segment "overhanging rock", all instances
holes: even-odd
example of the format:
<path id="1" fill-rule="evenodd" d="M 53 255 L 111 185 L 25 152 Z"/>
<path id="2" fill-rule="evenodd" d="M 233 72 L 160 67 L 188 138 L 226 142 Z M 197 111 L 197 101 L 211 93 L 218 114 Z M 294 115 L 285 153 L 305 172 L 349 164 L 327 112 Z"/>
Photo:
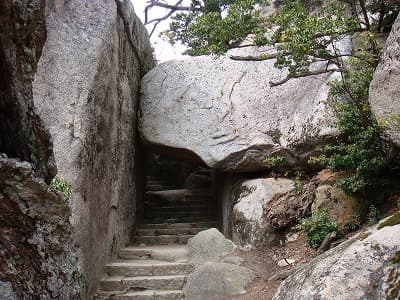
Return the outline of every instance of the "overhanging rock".
<path id="1" fill-rule="evenodd" d="M 227 56 L 219 57 L 203 56 L 182 60 L 168 61 L 156 67 L 145 76 L 142 82 L 141 111 L 139 128 L 143 141 L 148 144 L 188 150 L 196 154 L 210 167 L 228 171 L 255 171 L 267 168 L 262 161 L 265 157 L 275 154 L 285 156 L 287 164 L 293 166 L 306 165 L 309 156 L 328 139 L 337 134 L 334 124 L 335 120 L 327 102 L 329 89 L 327 82 L 338 74 L 327 74 L 291 80 L 283 85 L 271 87 L 268 82 L 279 80 L 286 76 L 285 72 L 274 68 L 274 61 L 234 61 Z M 235 49 L 235 55 L 259 55 L 261 51 L 254 48 Z"/>

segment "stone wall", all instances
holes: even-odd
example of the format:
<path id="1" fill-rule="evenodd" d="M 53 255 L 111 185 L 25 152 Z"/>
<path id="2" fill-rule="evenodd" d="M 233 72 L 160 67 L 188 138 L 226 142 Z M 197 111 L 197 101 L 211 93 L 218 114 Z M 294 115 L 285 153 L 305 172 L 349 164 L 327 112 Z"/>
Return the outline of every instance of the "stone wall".
<path id="1" fill-rule="evenodd" d="M 72 221 L 75 231 L 75 242 L 79 252 L 79 258 L 82 275 L 82 298 L 90 295 L 96 287 L 95 283 L 101 275 L 104 265 L 119 247 L 127 241 L 131 227 L 134 222 L 136 190 L 134 174 L 136 154 L 136 109 L 139 81 L 144 72 L 153 65 L 152 54 L 147 33 L 134 12 L 130 1 L 83 0 L 59 1 L 49 1 L 46 8 L 47 38 L 39 64 L 34 83 L 34 100 L 40 116 L 48 128 L 54 140 L 54 154 L 59 176 L 71 184 L 73 188 L 73 193 L 70 203 L 72 210 Z"/>

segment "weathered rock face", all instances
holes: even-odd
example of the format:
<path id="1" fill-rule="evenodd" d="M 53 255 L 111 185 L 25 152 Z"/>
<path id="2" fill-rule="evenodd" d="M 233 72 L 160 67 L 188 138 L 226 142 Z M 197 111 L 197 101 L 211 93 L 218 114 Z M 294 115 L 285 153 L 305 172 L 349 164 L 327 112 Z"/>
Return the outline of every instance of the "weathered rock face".
<path id="1" fill-rule="evenodd" d="M 170 61 L 157 66 L 146 75 L 142 82 L 141 111 L 139 129 L 144 142 L 156 145 L 188 150 L 198 156 L 210 167 L 228 171 L 255 171 L 267 168 L 262 160 L 273 153 L 285 156 L 287 164 L 291 166 L 305 165 L 310 154 L 328 138 L 338 133 L 333 127 L 332 114 L 326 104 L 328 93 L 327 81 L 336 75 L 294 79 L 279 87 L 270 87 L 269 82 L 278 80 L 285 76 L 284 72 L 274 68 L 273 61 L 256 62 L 234 61 L 225 56 L 220 58 L 203 56 L 179 61 Z M 236 51 L 241 55 L 259 55 L 258 49 L 244 48 Z"/>
<path id="2" fill-rule="evenodd" d="M 218 297 L 231 296 L 245 293 L 246 292 L 245 288 L 251 281 L 254 277 L 253 273 L 250 269 L 227 263 L 213 262 L 211 263 L 206 263 L 189 275 L 186 286 L 184 288 L 185 298 L 192 300 L 202 300 L 215 299 Z"/>
<path id="3" fill-rule="evenodd" d="M 73 247 L 72 230 L 69 220 L 70 212 L 67 201 L 50 189 L 43 180 L 36 177 L 29 163 L 10 159 L 0 158 L 0 259 L 0 299 L 31 299 L 35 296 L 41 299 L 78 299 L 79 293 L 76 252 Z"/>
<path id="4" fill-rule="evenodd" d="M 263 179 L 255 179 L 244 181 L 241 185 L 237 194 L 237 198 L 233 200 L 235 204 L 233 208 L 232 218 L 233 226 L 233 241 L 237 244 L 243 247 L 258 247 L 272 242 L 277 236 L 272 227 L 265 217 L 263 206 L 270 201 L 277 195 L 289 192 L 295 188 L 294 181 L 287 179 L 261 178 Z"/>
<path id="5" fill-rule="evenodd" d="M 127 240 L 130 227 L 134 221 L 136 189 L 134 184 L 136 131 L 136 108 L 139 80 L 144 73 L 152 64 L 152 54 L 147 33 L 134 12 L 130 0 L 115 1 L 103 0 L 75 0 L 65 1 L 47 1 L 46 11 L 47 39 L 38 66 L 34 83 L 34 102 L 40 116 L 49 130 L 54 142 L 54 154 L 59 176 L 71 184 L 73 188 L 73 194 L 70 202 L 72 210 L 72 220 L 76 236 L 75 241 L 79 249 L 79 259 L 83 275 L 82 280 L 83 298 L 94 290 L 93 284 L 99 277 L 105 262 L 119 246 Z"/>
<path id="6" fill-rule="evenodd" d="M 400 238 L 400 225 L 385 227 L 379 230 L 371 230 L 370 235 L 363 233 L 317 257 L 308 264 L 298 270 L 283 282 L 274 298 L 275 300 L 292 299 L 341 299 L 345 300 L 368 299 L 399 299 L 399 284 L 400 264 L 399 260 Z"/>
<path id="7" fill-rule="evenodd" d="M 399 54 L 400 50 L 400 16 L 399 16 L 393 26 L 390 34 L 386 42 L 386 45 L 380 63 L 377 68 L 370 86 L 370 102 L 372 110 L 379 122 L 387 127 L 387 132 L 392 140 L 398 145 L 400 145 L 400 103 L 398 100 L 400 97 L 400 58 Z"/>
<path id="8" fill-rule="evenodd" d="M 332 221 L 336 221 L 338 225 L 341 231 L 346 225 L 353 224 L 360 222 L 360 219 L 363 215 L 366 210 L 366 208 L 360 200 L 353 196 L 348 195 L 342 190 L 336 187 L 329 185 L 321 185 L 316 189 L 315 194 L 315 199 L 311 208 L 312 214 L 319 210 L 325 208 L 328 210 L 328 216 Z"/>
<path id="9" fill-rule="evenodd" d="M 14 1 L 4 0 L 0 4 L 0 111 L 0 150 L 11 157 L 17 157 L 31 162 L 37 174 L 49 181 L 56 172 L 54 164 L 51 139 L 41 120 L 36 113 L 33 103 L 32 86 L 33 79 L 46 37 L 45 16 L 45 0 L 24 1 L 18 0 Z"/>

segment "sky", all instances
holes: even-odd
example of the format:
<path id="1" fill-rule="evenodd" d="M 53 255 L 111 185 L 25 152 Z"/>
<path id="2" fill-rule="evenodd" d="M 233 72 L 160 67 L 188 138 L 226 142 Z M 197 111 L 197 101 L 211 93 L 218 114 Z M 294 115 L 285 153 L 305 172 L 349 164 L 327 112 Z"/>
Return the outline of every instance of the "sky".
<path id="1" fill-rule="evenodd" d="M 181 45 L 177 45 L 173 46 L 168 42 L 163 40 L 159 37 L 159 33 L 167 29 L 168 27 L 168 20 L 159 24 L 156 30 L 153 34 L 151 38 L 151 42 L 155 50 L 157 61 L 161 62 L 182 57 L 181 53 L 184 51 L 184 47 Z M 133 4 L 136 13 L 144 24 L 144 9 L 146 5 L 147 0 L 130 0 Z M 161 8 L 153 8 L 150 17 L 152 18 L 164 15 L 166 10 Z M 150 33 L 152 26 L 148 24 L 147 28 Z"/>

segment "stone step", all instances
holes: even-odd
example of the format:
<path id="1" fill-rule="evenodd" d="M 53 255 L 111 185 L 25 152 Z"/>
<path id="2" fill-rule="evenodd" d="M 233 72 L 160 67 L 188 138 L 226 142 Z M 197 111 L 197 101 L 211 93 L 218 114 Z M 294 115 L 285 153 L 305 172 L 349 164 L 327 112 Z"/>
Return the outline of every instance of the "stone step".
<path id="1" fill-rule="evenodd" d="M 142 246 L 131 246 L 121 249 L 118 254 L 119 258 L 124 259 L 136 259 L 147 259 L 162 260 L 170 262 L 186 262 L 188 259 L 188 247 L 185 245 L 178 245 L 164 245 Z"/>
<path id="2" fill-rule="evenodd" d="M 183 292 L 180 290 L 172 290 L 168 291 L 160 290 L 146 290 L 144 291 L 138 291 L 128 292 L 124 294 L 116 296 L 115 296 L 111 299 L 120 300 L 180 300 L 184 298 Z"/>
<path id="3" fill-rule="evenodd" d="M 151 236 L 170 235 L 195 235 L 201 231 L 209 229 L 210 228 L 204 227 L 193 228 L 187 227 L 189 228 L 172 228 L 144 229 L 137 229 L 136 231 L 136 235 L 139 236 Z"/>
<path id="4" fill-rule="evenodd" d="M 191 195 L 187 195 L 185 198 L 186 201 L 204 200 L 207 201 L 212 202 L 211 200 L 213 199 L 213 195 L 209 194 L 211 195 L 209 195 L 193 194 Z"/>
<path id="5" fill-rule="evenodd" d="M 153 229 L 182 228 L 212 228 L 217 226 L 215 225 L 217 225 L 215 221 L 210 221 L 212 222 L 204 222 L 184 223 L 149 223 L 139 224 L 139 228 L 142 229 Z"/>
<path id="6" fill-rule="evenodd" d="M 144 206 L 152 208 L 153 207 L 183 207 L 188 207 L 205 206 L 209 207 L 213 205 L 207 200 L 200 200 L 180 201 L 157 201 L 147 200 L 144 202 Z"/>
<path id="7" fill-rule="evenodd" d="M 168 262 L 160 260 L 154 260 L 151 259 L 147 260 L 135 260 L 115 262 L 110 263 L 106 265 L 106 272 L 108 276 L 122 276 L 126 277 L 145 276 L 156 276 L 179 275 L 186 275 L 194 270 L 194 266 L 191 264 L 183 262 L 182 263 L 176 262 Z"/>
<path id="8" fill-rule="evenodd" d="M 126 277 L 116 276 L 103 278 L 100 283 L 101 290 L 110 291 L 123 291 L 128 289 L 137 290 L 181 290 L 184 286 L 186 275 L 167 275 L 165 276 L 148 276 Z"/>
<path id="9" fill-rule="evenodd" d="M 175 212 L 186 211 L 193 211 L 191 210 L 198 211 L 207 211 L 211 208 L 210 207 L 209 205 L 195 205 L 191 206 L 187 205 L 177 205 L 179 204 L 172 206 L 165 206 L 147 205 L 145 206 L 145 210 L 156 211 L 160 211 L 164 212 L 169 211 Z"/>
<path id="10" fill-rule="evenodd" d="M 134 238 L 135 242 L 139 244 L 152 245 L 158 245 L 179 244 L 186 244 L 189 238 L 193 237 L 195 235 L 162 235 L 158 236 L 135 236 Z"/>
<path id="11" fill-rule="evenodd" d="M 172 210 L 163 210 L 159 209 L 157 210 L 145 209 L 144 214 L 145 218 L 159 218 L 168 219 L 172 218 L 189 217 L 200 217 L 211 216 L 210 213 L 210 209 L 203 211 L 205 210 L 196 211 L 198 210 L 190 210 L 190 209 L 182 211 Z"/>
<path id="12" fill-rule="evenodd" d="M 168 185 L 146 185 L 146 191 L 158 191 L 171 190 L 175 187 Z"/>
<path id="13" fill-rule="evenodd" d="M 146 218 L 143 223 L 149 224 L 160 223 L 188 223 L 207 222 L 215 222 L 217 217 L 213 216 L 202 216 L 200 217 L 189 217 L 169 218 Z"/>

